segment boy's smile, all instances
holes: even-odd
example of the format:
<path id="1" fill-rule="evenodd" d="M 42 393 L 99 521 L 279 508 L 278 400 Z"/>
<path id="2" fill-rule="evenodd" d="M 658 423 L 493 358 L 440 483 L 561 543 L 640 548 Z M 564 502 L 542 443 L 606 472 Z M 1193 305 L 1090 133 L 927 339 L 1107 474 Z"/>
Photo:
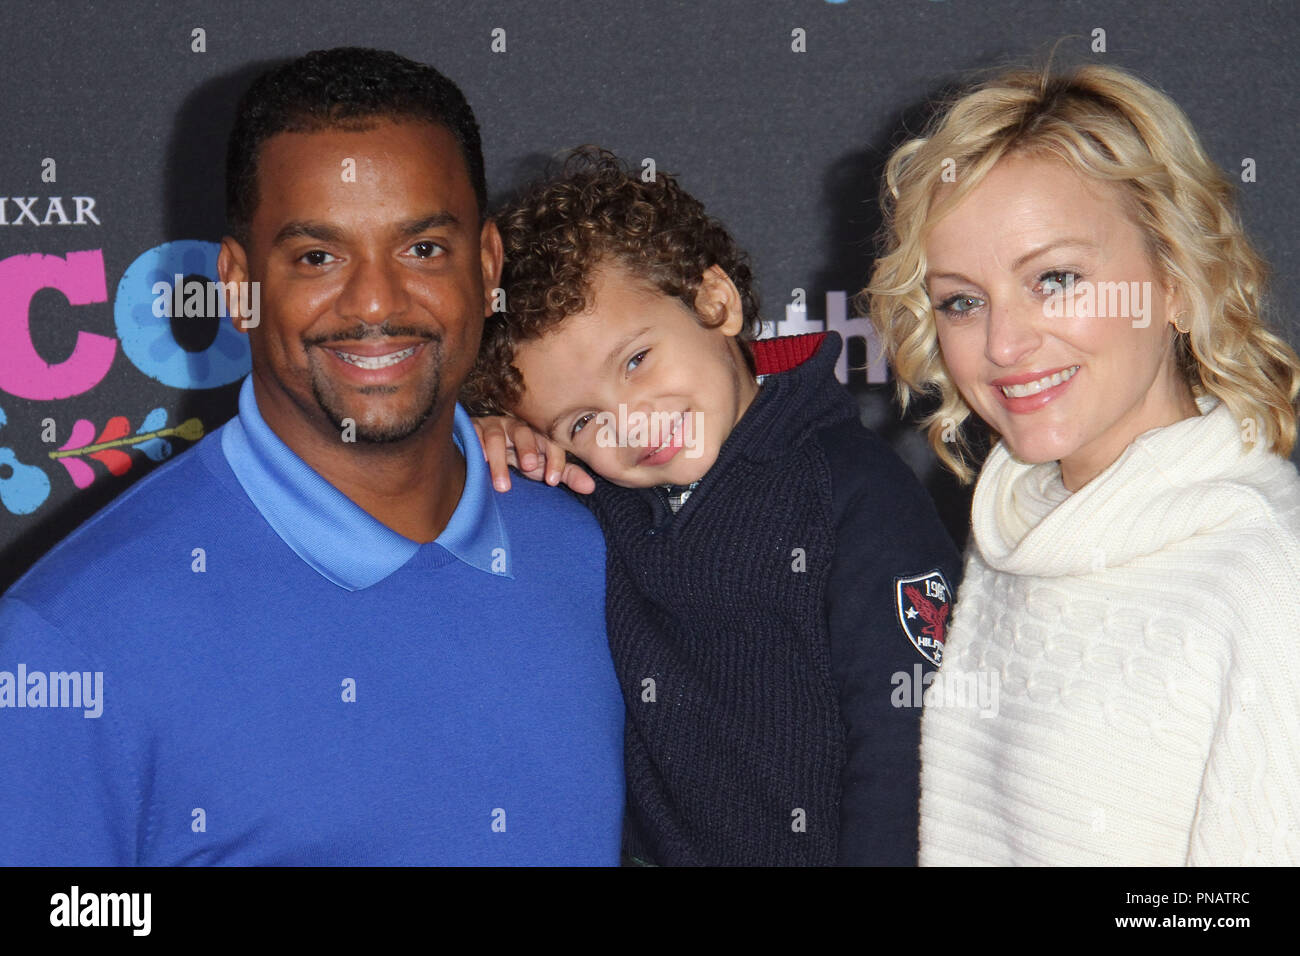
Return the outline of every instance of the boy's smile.
<path id="1" fill-rule="evenodd" d="M 514 363 L 523 376 L 524 394 L 514 413 L 615 484 L 631 487 L 689 483 L 703 476 L 714 463 L 723 444 L 759 389 L 749 372 L 735 336 L 743 325 L 739 298 L 728 276 L 716 266 L 706 271 L 695 304 L 700 315 L 719 325 L 709 329 L 682 301 L 662 293 L 615 262 L 598 267 L 592 275 L 590 309 L 565 319 L 555 331 L 517 346 Z"/>

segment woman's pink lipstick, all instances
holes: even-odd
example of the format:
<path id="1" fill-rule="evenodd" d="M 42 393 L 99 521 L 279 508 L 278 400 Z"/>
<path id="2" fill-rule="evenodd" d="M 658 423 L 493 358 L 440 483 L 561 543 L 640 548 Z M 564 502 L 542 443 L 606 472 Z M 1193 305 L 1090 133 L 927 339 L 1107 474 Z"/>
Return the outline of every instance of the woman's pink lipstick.
<path id="1" fill-rule="evenodd" d="M 1060 397 L 1071 385 L 1081 370 L 1080 365 L 1071 365 L 1052 369 L 1038 371 L 1000 378 L 990 383 L 999 402 L 1010 412 L 1020 414 L 1036 411 Z M 1004 389 L 1016 393 L 1010 395 Z"/>

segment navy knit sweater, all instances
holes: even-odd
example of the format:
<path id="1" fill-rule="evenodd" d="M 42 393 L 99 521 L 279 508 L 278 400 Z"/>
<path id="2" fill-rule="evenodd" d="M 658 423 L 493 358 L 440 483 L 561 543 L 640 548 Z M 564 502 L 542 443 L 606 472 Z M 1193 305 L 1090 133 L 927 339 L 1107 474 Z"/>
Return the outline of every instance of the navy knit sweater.
<path id="1" fill-rule="evenodd" d="M 905 581 L 931 582 L 930 618 L 946 611 L 960 568 L 958 555 L 923 488 L 888 446 L 859 422 L 857 403 L 833 376 L 841 339 L 831 333 L 815 338 L 816 354 L 791 370 L 769 376 L 712 467 L 675 516 L 654 489 L 625 489 L 599 479 L 591 503 L 607 541 L 607 631 L 627 707 L 625 853 L 635 861 L 665 865 L 913 864 L 916 858 L 919 708 L 897 705 L 897 674 L 915 676 L 938 655 L 903 609 L 915 615 Z M 942 624 L 931 624 L 928 637 L 942 639 Z"/>

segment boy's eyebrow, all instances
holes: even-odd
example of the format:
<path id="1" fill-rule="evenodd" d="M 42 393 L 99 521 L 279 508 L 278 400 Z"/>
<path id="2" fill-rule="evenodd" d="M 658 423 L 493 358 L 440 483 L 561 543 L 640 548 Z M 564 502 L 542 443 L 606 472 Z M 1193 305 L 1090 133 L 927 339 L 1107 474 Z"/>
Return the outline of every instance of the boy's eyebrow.
<path id="1" fill-rule="evenodd" d="M 653 326 L 647 326 L 633 332 L 619 340 L 609 352 L 603 364 L 607 366 L 612 365 L 629 344 L 650 330 Z M 555 431 L 561 421 L 573 412 L 574 408 L 566 408 L 556 415 L 549 424 L 546 431 L 546 436 L 554 441 L 558 441 L 555 436 Z"/>
<path id="2" fill-rule="evenodd" d="M 558 443 L 558 439 L 554 435 L 560 421 L 572 413 L 572 409 L 566 408 L 556 415 L 548 425 L 546 432 L 546 437 Z"/>
<path id="3" fill-rule="evenodd" d="M 606 366 L 611 365 L 615 362 L 619 354 L 633 341 L 651 329 L 651 325 L 638 330 L 633 332 L 616 343 L 609 353 L 604 363 Z"/>

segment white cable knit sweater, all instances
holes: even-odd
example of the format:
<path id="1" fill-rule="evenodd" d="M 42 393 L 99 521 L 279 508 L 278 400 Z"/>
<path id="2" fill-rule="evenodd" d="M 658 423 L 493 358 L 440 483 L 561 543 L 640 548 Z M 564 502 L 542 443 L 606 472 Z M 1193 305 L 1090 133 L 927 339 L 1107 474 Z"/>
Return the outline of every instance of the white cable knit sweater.
<path id="1" fill-rule="evenodd" d="M 937 685 L 927 695 L 922 727 L 921 864 L 1222 865 L 1300 863 L 1300 479 L 1291 463 L 1257 445 L 1249 452 L 1227 407 L 1202 397 L 1202 415 L 1140 435 L 1108 469 L 1073 495 L 1063 489 L 1058 464 L 1025 465 L 997 445 L 981 473 L 973 503 L 972 542 Z M 997 708 L 958 705 L 957 680 L 997 680 Z"/>

